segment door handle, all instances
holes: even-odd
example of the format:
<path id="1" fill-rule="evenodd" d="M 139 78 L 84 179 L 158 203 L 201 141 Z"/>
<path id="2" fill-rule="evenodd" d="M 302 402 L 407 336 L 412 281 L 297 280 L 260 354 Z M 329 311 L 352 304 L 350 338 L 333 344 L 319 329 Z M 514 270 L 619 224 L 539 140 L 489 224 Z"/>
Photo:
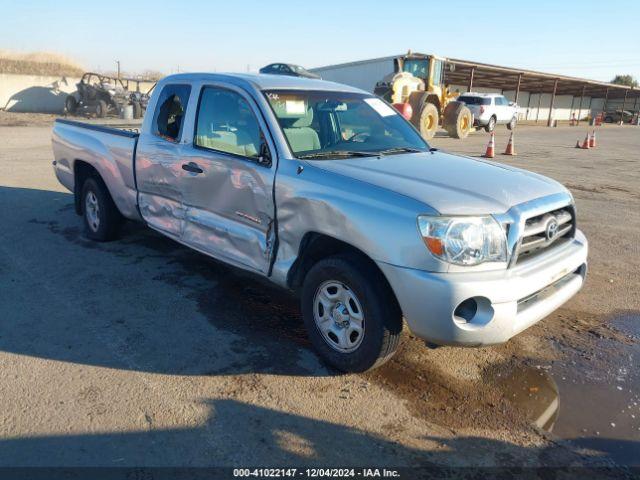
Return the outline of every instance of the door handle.
<path id="1" fill-rule="evenodd" d="M 189 172 L 199 174 L 203 173 L 203 170 L 197 166 L 194 162 L 190 162 L 186 164 L 182 164 L 182 169 Z"/>

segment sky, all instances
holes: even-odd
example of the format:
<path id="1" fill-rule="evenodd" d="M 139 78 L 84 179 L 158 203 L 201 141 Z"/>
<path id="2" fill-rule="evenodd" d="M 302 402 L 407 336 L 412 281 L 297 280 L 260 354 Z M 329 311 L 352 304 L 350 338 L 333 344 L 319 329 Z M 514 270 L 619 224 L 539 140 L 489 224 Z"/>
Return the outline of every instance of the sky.
<path id="1" fill-rule="evenodd" d="M 255 71 L 269 62 L 287 62 L 313 67 L 404 53 L 409 50 L 449 57 L 608 81 L 616 74 L 631 74 L 640 80 L 640 0 L 576 1 L 430 1 L 374 2 L 340 0 L 304 1 L 264 1 L 242 0 L 209 1 L 113 0 L 96 2 L 91 0 L 0 0 L 0 48 L 19 52 L 48 51 L 64 54 L 76 60 L 87 69 L 115 70 L 115 61 L 120 60 L 123 71 L 134 73 L 155 70 L 168 74 L 178 71 Z"/>

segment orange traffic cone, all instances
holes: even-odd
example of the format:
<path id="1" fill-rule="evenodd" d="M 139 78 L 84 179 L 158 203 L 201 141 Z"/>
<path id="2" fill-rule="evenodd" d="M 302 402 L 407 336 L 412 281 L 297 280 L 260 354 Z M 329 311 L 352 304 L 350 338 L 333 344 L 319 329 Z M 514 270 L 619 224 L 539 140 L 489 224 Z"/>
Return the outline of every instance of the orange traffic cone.
<path id="1" fill-rule="evenodd" d="M 594 129 L 593 132 L 589 139 L 589 148 L 595 148 L 596 146 L 596 134 Z"/>
<path id="2" fill-rule="evenodd" d="M 503 154 L 505 155 L 516 156 L 514 141 L 514 133 L 512 132 L 509 138 L 509 140 L 505 151 Z"/>
<path id="3" fill-rule="evenodd" d="M 589 136 L 588 131 L 587 133 L 581 147 L 583 149 L 589 149 Z"/>
<path id="4" fill-rule="evenodd" d="M 495 137 L 493 132 L 491 132 L 491 134 L 489 142 L 485 153 L 483 156 L 486 158 L 494 158 L 495 156 Z"/>

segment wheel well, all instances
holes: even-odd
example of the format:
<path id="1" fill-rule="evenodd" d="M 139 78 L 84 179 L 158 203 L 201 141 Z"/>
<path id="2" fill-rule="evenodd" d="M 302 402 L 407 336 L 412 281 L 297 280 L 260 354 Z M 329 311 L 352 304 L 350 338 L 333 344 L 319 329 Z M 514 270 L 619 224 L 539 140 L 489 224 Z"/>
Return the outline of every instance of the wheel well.
<path id="1" fill-rule="evenodd" d="M 83 185 L 86 179 L 92 177 L 96 178 L 102 181 L 100 174 L 92 165 L 82 160 L 76 160 L 74 163 L 74 190 L 75 210 L 78 215 L 83 215 L 83 209 L 81 199 L 81 193 Z"/>
<path id="2" fill-rule="evenodd" d="M 345 242 L 326 235 L 315 232 L 309 232 L 304 235 L 300 245 L 298 257 L 292 266 L 287 276 L 287 285 L 294 290 L 298 290 L 302 284 L 307 273 L 313 266 L 316 263 L 324 258 L 341 254 L 346 254 L 355 255 L 371 265 L 379 275 L 379 280 L 385 284 L 397 305 L 397 300 L 394 293 L 385 276 L 376 263 L 365 253 L 361 250 Z"/>

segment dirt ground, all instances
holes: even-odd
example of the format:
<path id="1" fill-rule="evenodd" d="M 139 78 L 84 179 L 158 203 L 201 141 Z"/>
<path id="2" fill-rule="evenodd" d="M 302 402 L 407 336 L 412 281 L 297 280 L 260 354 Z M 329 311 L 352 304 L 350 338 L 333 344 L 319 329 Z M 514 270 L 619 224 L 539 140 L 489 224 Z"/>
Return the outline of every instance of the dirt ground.
<path id="1" fill-rule="evenodd" d="M 199 466 L 368 465 L 399 466 L 585 465 L 606 464 L 611 460 L 591 444 L 566 439 L 533 425 L 530 412 L 516 401 L 509 379 L 525 369 L 559 369 L 573 379 L 599 373 L 605 381 L 623 360 L 617 355 L 636 340 L 618 328 L 613 320 L 624 314 L 637 318 L 640 311 L 639 275 L 640 187 L 640 128 L 607 126 L 598 129 L 598 149 L 585 151 L 572 148 L 587 127 L 518 127 L 516 135 L 517 157 L 497 156 L 496 160 L 551 176 L 569 187 L 577 201 L 579 225 L 590 241 L 589 274 L 585 288 L 558 311 L 504 345 L 482 349 L 428 348 L 406 330 L 399 353 L 384 367 L 364 375 L 341 375 L 324 367 L 312 351 L 301 322 L 297 301 L 285 292 L 207 258 L 138 225 L 128 224 L 119 241 L 100 245 L 84 239 L 71 196 L 53 177 L 50 138 L 52 116 L 0 113 L 0 399 L 0 466 L 31 465 L 106 466 Z M 462 141 L 437 136 L 431 143 L 441 149 L 476 156 L 484 152 L 488 135 L 477 133 Z M 498 151 L 504 150 L 508 131 L 499 127 L 496 137 Z M 620 439 L 605 431 L 597 433 L 600 446 Z M 530 398 L 538 393 L 538 385 L 526 385 Z M 626 446 L 638 450 L 637 437 Z"/>

